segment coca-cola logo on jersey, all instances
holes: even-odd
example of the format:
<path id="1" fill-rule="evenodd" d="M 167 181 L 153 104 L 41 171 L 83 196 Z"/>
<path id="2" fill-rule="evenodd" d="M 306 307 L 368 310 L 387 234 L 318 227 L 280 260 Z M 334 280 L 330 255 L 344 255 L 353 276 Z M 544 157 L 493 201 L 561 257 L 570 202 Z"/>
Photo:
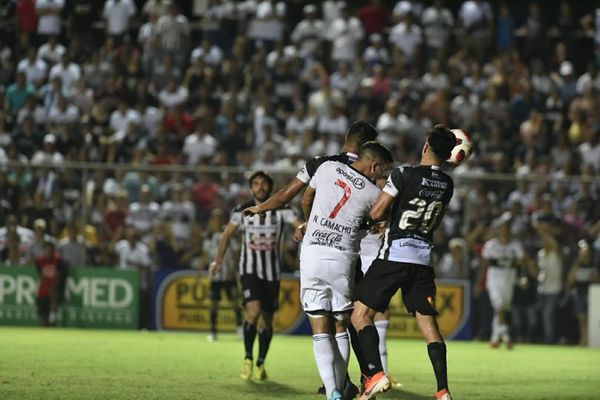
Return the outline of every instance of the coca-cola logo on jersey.
<path id="1" fill-rule="evenodd" d="M 336 172 L 339 174 L 343 176 L 351 182 L 355 188 L 359 189 L 363 189 L 365 186 L 365 182 L 362 178 L 354 176 L 348 173 L 342 169 L 337 167 Z"/>
<path id="2" fill-rule="evenodd" d="M 342 238 L 341 234 L 334 232 L 315 230 L 312 234 L 313 238 L 322 243 L 325 242 L 324 244 L 328 246 L 332 246 L 336 244 L 341 242 Z"/>
<path id="3" fill-rule="evenodd" d="M 427 189 L 423 189 L 419 191 L 419 195 L 420 197 L 431 198 L 438 200 L 442 199 L 444 193 L 443 191 Z"/>

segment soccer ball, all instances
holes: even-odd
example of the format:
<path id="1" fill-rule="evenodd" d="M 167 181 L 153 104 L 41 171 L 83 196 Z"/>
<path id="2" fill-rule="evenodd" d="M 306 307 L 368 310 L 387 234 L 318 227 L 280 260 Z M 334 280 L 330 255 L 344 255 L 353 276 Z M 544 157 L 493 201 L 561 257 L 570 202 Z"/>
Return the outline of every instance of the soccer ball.
<path id="1" fill-rule="evenodd" d="M 455 134 L 456 140 L 456 144 L 453 150 L 452 150 L 450 158 L 446 161 L 455 165 L 459 165 L 463 163 L 471 157 L 472 153 L 472 140 L 469 134 L 464 131 L 460 129 L 452 129 L 451 131 Z"/>

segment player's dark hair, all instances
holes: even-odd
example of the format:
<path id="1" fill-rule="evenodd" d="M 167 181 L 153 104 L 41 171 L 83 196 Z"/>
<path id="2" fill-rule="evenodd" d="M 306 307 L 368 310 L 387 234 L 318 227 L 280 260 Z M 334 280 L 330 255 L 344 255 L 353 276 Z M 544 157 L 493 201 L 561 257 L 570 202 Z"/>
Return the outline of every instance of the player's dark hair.
<path id="1" fill-rule="evenodd" d="M 360 147 L 360 154 L 359 159 L 365 158 L 369 158 L 380 161 L 384 163 L 393 163 L 393 158 L 392 154 L 388 148 L 381 144 L 377 142 L 373 141 L 369 141 Z"/>
<path id="2" fill-rule="evenodd" d="M 370 124 L 364 121 L 354 121 L 349 128 L 346 135 L 346 142 L 354 143 L 358 147 L 360 147 L 367 142 L 373 141 L 377 138 L 378 133 L 377 129 Z"/>
<path id="3" fill-rule="evenodd" d="M 261 177 L 267 180 L 272 188 L 274 181 L 273 179 L 267 172 L 260 170 L 252 173 L 248 179 L 249 184 L 251 187 L 254 180 L 255 178 Z"/>
<path id="4" fill-rule="evenodd" d="M 443 124 L 437 124 L 428 133 L 427 142 L 435 155 L 440 161 L 446 161 L 450 156 L 452 151 L 456 144 L 456 138 L 453 132 Z"/>

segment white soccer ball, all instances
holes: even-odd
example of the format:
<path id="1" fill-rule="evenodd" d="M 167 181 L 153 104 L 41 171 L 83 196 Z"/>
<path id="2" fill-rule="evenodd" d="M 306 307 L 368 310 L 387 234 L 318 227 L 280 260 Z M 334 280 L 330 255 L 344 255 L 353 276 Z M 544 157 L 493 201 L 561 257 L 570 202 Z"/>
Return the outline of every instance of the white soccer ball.
<path id="1" fill-rule="evenodd" d="M 455 134 L 456 140 L 456 144 L 451 153 L 450 158 L 446 161 L 455 165 L 459 165 L 463 163 L 471 157 L 472 153 L 472 149 L 473 143 L 471 138 L 469 134 L 464 131 L 460 129 L 452 129 L 451 131 Z"/>

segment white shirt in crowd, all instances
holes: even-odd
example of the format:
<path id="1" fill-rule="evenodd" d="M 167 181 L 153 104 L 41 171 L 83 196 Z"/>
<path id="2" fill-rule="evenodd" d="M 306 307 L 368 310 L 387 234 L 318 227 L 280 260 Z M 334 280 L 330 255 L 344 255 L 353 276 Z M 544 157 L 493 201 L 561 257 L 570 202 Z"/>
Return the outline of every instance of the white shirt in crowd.
<path id="1" fill-rule="evenodd" d="M 157 22 L 157 31 L 160 37 L 162 50 L 173 51 L 183 50 L 187 43 L 186 39 L 190 33 L 190 27 L 187 18 L 181 14 L 174 16 L 169 14 L 161 16 Z"/>
<path id="2" fill-rule="evenodd" d="M 330 28 L 328 35 L 329 40 L 333 42 L 332 57 L 333 60 L 339 62 L 343 61 L 352 62 L 358 55 L 358 46 L 364 34 L 361 22 L 357 17 L 351 17 L 347 19 L 339 18 L 334 21 Z"/>
<path id="3" fill-rule="evenodd" d="M 69 94 L 74 84 L 81 76 L 81 71 L 80 66 L 74 63 L 70 63 L 65 67 L 62 63 L 58 63 L 51 68 L 49 76 L 50 81 L 55 77 L 60 77 L 62 81 L 62 87 L 64 92 Z"/>
<path id="4" fill-rule="evenodd" d="M 39 17 L 38 24 L 38 34 L 47 35 L 59 35 L 61 31 L 61 12 L 65 4 L 65 0 L 36 0 L 35 5 Z M 54 11 L 50 14 L 42 15 L 43 12 L 47 12 L 49 11 Z"/>
<path id="5" fill-rule="evenodd" d="M 183 148 L 183 152 L 187 157 L 187 165 L 196 165 L 203 159 L 209 157 L 214 154 L 218 144 L 215 138 L 211 134 L 207 133 L 203 134 L 200 137 L 196 132 L 186 137 Z"/>
<path id="6" fill-rule="evenodd" d="M 213 45 L 207 50 L 200 46 L 196 48 L 192 51 L 190 59 L 193 64 L 196 60 L 201 59 L 207 64 L 214 66 L 216 66 L 220 64 L 223 58 L 223 52 L 217 45 Z"/>
<path id="7" fill-rule="evenodd" d="M 49 43 L 44 43 L 38 50 L 38 57 L 52 64 L 55 64 L 61 61 L 63 55 L 65 54 L 66 50 L 65 46 L 58 43 L 52 47 Z"/>
<path id="8" fill-rule="evenodd" d="M 537 264 L 540 269 L 538 277 L 538 293 L 543 294 L 558 294 L 562 291 L 563 273 L 563 268 L 562 259 L 556 251 L 549 252 L 544 249 L 540 249 L 537 254 Z"/>
<path id="9" fill-rule="evenodd" d="M 107 24 L 107 32 L 111 35 L 121 35 L 126 33 L 129 28 L 130 18 L 136 15 L 136 8 L 135 3 L 131 0 L 107 0 L 104 6 L 103 12 L 103 16 L 106 20 Z"/>
<path id="10" fill-rule="evenodd" d="M 493 17 L 490 4 L 484 1 L 480 2 L 469 0 L 463 3 L 459 12 L 459 16 L 461 19 L 464 27 L 468 33 L 482 32 L 482 28 L 485 26 L 485 22 L 492 20 Z"/>
<path id="11" fill-rule="evenodd" d="M 580 154 L 582 161 L 583 165 L 591 165 L 596 172 L 600 171 L 600 141 L 596 142 L 598 143 L 593 144 L 589 142 L 585 142 L 579 145 L 578 150 Z"/>
<path id="12" fill-rule="evenodd" d="M 401 0 L 396 3 L 392 13 L 395 18 L 403 17 L 409 13 L 415 16 L 419 16 L 422 12 L 424 7 L 422 3 L 414 1 L 406 0 Z"/>
<path id="13" fill-rule="evenodd" d="M 180 86 L 174 91 L 170 91 L 166 89 L 161 90 L 158 97 L 162 105 L 168 109 L 184 103 L 188 98 L 188 91 L 184 86 Z"/>
<path id="14" fill-rule="evenodd" d="M 390 42 L 394 44 L 397 49 L 401 50 L 407 61 L 409 62 L 413 61 L 417 50 L 422 43 L 422 31 L 420 27 L 414 23 L 409 26 L 405 22 L 401 22 L 393 27 L 389 38 Z"/>
<path id="15" fill-rule="evenodd" d="M 64 163 L 64 159 L 63 155 L 56 151 L 50 152 L 46 152 L 42 150 L 38 150 L 33 156 L 31 160 L 31 165 L 47 165 L 51 164 L 52 165 L 59 166 Z"/>
<path id="16" fill-rule="evenodd" d="M 17 68 L 17 72 L 25 72 L 27 82 L 32 84 L 36 84 L 45 80 L 47 73 L 48 68 L 46 63 L 38 56 L 38 58 L 34 62 L 30 62 L 29 58 L 26 58 L 20 61 Z"/>
<path id="17" fill-rule="evenodd" d="M 55 124 L 65 124 L 70 123 L 74 124 L 78 120 L 79 116 L 79 110 L 75 105 L 71 104 L 64 110 L 57 106 L 51 108 L 48 114 L 48 121 Z"/>
<path id="18" fill-rule="evenodd" d="M 332 137 L 341 137 L 345 135 L 347 131 L 348 127 L 348 118 L 342 114 L 337 116 L 324 116 L 319 118 L 317 126 L 317 131 L 322 134 Z"/>
<path id="19" fill-rule="evenodd" d="M 195 208 L 193 203 L 189 200 L 178 202 L 169 200 L 164 202 L 162 205 L 160 215 L 162 220 L 168 221 L 172 229 L 174 237 L 179 240 L 185 240 L 189 239 L 191 232 L 191 226 L 195 217 Z"/>
<path id="20" fill-rule="evenodd" d="M 299 46 L 301 57 L 307 57 L 313 55 L 318 50 L 324 35 L 325 26 L 321 20 L 314 20 L 306 19 L 299 22 L 292 32 L 291 39 L 293 42 Z"/>
<path id="21" fill-rule="evenodd" d="M 142 267 L 150 268 L 151 262 L 150 252 L 148 246 L 140 241 L 137 242 L 133 245 L 125 239 L 118 241 L 115 245 L 115 251 L 118 257 L 119 261 L 118 267 L 121 269 L 134 268 L 138 269 Z M 149 278 L 147 273 L 141 273 L 140 283 L 141 289 L 147 289 L 149 285 Z"/>
<path id="22" fill-rule="evenodd" d="M 130 122 L 137 123 L 141 123 L 141 117 L 138 111 L 130 108 L 125 112 L 123 112 L 119 109 L 117 109 L 111 113 L 110 120 L 110 128 L 116 132 L 118 131 L 125 131 Z"/>
<path id="23" fill-rule="evenodd" d="M 295 115 L 291 115 L 286 121 L 286 126 L 285 128 L 286 132 L 294 131 L 301 135 L 306 130 L 314 128 L 315 124 L 315 118 L 309 116 L 299 117 Z"/>
<path id="24" fill-rule="evenodd" d="M 451 12 L 446 8 L 438 8 L 431 6 L 426 9 L 422 15 L 421 21 L 424 29 L 425 37 L 428 46 L 437 49 L 443 48 L 447 41 L 451 30 L 454 25 L 454 18 Z"/>
<path id="25" fill-rule="evenodd" d="M 27 106 L 20 109 L 17 118 L 17 123 L 22 124 L 27 117 L 32 117 L 36 125 L 40 125 L 44 124 L 47 120 L 47 113 L 45 108 L 41 105 L 36 105 L 35 110 L 30 110 Z"/>
<path id="26" fill-rule="evenodd" d="M 128 226 L 132 226 L 138 231 L 144 234 L 149 232 L 160 214 L 160 206 L 155 202 L 144 203 L 134 202 L 129 206 L 129 213 L 126 220 Z"/>

